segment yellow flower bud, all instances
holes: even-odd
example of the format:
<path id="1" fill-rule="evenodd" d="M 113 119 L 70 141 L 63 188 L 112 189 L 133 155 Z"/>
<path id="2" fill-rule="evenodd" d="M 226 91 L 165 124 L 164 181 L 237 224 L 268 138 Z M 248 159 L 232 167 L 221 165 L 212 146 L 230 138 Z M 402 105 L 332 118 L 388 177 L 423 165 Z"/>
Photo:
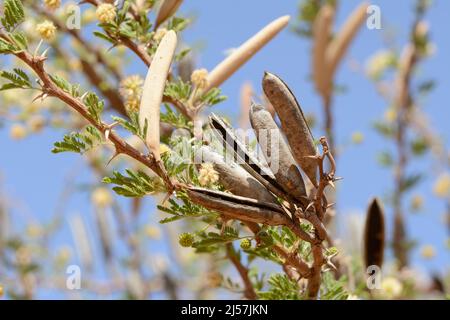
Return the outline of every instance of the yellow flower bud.
<path id="1" fill-rule="evenodd" d="M 208 76 L 208 71 L 205 69 L 196 69 L 198 70 L 194 70 L 191 76 L 191 80 L 192 84 L 201 89 L 205 88 L 208 84 L 207 78 Z"/>
<path id="2" fill-rule="evenodd" d="M 96 16 L 98 20 L 102 23 L 112 23 L 116 17 L 116 9 L 114 5 L 107 3 L 103 3 L 98 6 L 96 10 Z"/>
<path id="3" fill-rule="evenodd" d="M 424 245 L 421 250 L 421 254 L 422 258 L 429 260 L 430 259 L 434 258 L 436 254 L 435 248 L 431 245 Z"/>
<path id="4" fill-rule="evenodd" d="M 55 10 L 59 8 L 61 4 L 61 0 L 44 0 L 44 4 L 46 7 L 47 8 L 51 10 Z"/>
<path id="5" fill-rule="evenodd" d="M 360 132 L 354 132 L 352 135 L 351 139 L 354 144 L 361 144 L 364 140 L 364 135 Z"/>
<path id="6" fill-rule="evenodd" d="M 145 229 L 145 234 L 151 239 L 160 239 L 161 237 L 161 230 L 159 227 L 152 225 L 147 225 Z"/>
<path id="7" fill-rule="evenodd" d="M 434 191 L 435 195 L 442 198 L 449 197 L 450 195 L 450 175 L 446 173 L 447 174 L 442 174 L 437 180 L 435 183 L 433 191 Z"/>
<path id="8" fill-rule="evenodd" d="M 37 25 L 36 28 L 37 31 L 42 38 L 46 40 L 51 40 L 55 37 L 57 28 L 56 27 L 51 21 L 45 20 L 45 21 Z"/>
<path id="9" fill-rule="evenodd" d="M 27 131 L 25 127 L 23 125 L 19 124 L 15 124 L 11 126 L 10 131 L 10 137 L 15 140 L 20 140 L 26 137 L 27 133 Z"/>
<path id="10" fill-rule="evenodd" d="M 382 287 L 381 291 L 387 299 L 388 298 L 395 298 L 401 295 L 401 294 L 403 290 L 403 284 L 397 279 L 393 277 L 387 277 L 382 280 L 381 287 Z"/>
<path id="11" fill-rule="evenodd" d="M 92 194 L 92 200 L 93 204 L 99 207 L 103 208 L 111 205 L 113 201 L 113 199 L 110 193 L 106 188 L 100 187 L 96 189 L 95 189 Z"/>
<path id="12" fill-rule="evenodd" d="M 181 233 L 179 237 L 179 244 L 183 247 L 191 247 L 194 242 L 194 236 L 190 233 Z"/>
<path id="13" fill-rule="evenodd" d="M 40 132 L 43 128 L 45 124 L 45 119 L 43 116 L 39 115 L 34 115 L 36 116 L 32 116 L 27 122 L 27 126 L 29 127 L 30 131 L 35 133 Z"/>
<path id="14" fill-rule="evenodd" d="M 213 165 L 214 164 L 209 163 L 206 163 L 202 164 L 200 169 L 199 171 L 199 175 L 198 179 L 201 186 L 207 186 L 213 184 L 217 182 L 219 178 L 219 174 L 214 170 Z"/>

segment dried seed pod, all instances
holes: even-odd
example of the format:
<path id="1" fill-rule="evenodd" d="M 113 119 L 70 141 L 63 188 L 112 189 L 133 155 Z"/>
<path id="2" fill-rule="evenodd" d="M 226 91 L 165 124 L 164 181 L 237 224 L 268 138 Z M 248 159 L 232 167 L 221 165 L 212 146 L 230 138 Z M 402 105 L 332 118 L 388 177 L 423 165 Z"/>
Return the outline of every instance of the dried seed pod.
<path id="1" fill-rule="evenodd" d="M 155 30 L 165 21 L 173 15 L 177 10 L 183 1 L 184 0 L 164 0 L 158 12 L 158 13 L 155 24 Z"/>
<path id="2" fill-rule="evenodd" d="M 280 78 L 273 74 L 265 72 L 262 83 L 263 89 L 266 96 L 276 111 L 280 120 L 283 131 L 291 148 L 292 153 L 295 159 L 305 173 L 311 181 L 317 188 L 317 180 L 316 176 L 317 170 L 317 160 L 310 156 L 317 156 L 317 149 L 314 143 L 314 139 L 301 109 L 295 97 L 289 88 Z"/>
<path id="3" fill-rule="evenodd" d="M 201 205 L 207 208 L 218 212 L 239 220 L 272 225 L 282 225 L 286 224 L 289 218 L 285 214 L 282 208 L 275 204 L 262 202 L 252 199 L 238 196 L 223 192 L 194 187 L 190 187 L 187 191 L 190 198 L 193 202 Z"/>
<path id="4" fill-rule="evenodd" d="M 205 90 L 205 92 L 214 87 L 218 87 L 246 62 L 257 52 L 274 37 L 288 24 L 290 17 L 288 16 L 283 16 L 273 21 L 262 29 L 259 32 L 249 39 L 238 48 L 213 69 L 209 74 L 208 79 L 208 86 Z"/>
<path id="5" fill-rule="evenodd" d="M 332 79 L 337 67 L 345 54 L 350 44 L 366 18 L 366 14 L 368 6 L 368 3 L 364 2 L 357 7 L 351 14 L 346 21 L 336 36 L 330 44 L 328 48 L 326 56 L 329 73 Z"/>
<path id="6" fill-rule="evenodd" d="M 246 147 L 237 137 L 234 133 L 231 127 L 227 126 L 219 117 L 212 113 L 210 117 L 210 124 L 219 138 L 223 142 L 226 152 L 232 153 L 234 160 L 270 191 L 276 195 L 284 199 L 289 198 L 275 179 L 271 171 L 263 166 L 261 164 L 249 151 Z"/>
<path id="7" fill-rule="evenodd" d="M 203 162 L 208 162 L 213 164 L 214 168 L 219 174 L 219 181 L 227 190 L 236 195 L 254 199 L 264 202 L 275 203 L 276 201 L 275 197 L 257 180 L 239 165 L 233 162 L 225 161 L 224 157 L 207 146 L 202 146 L 196 153 L 196 159 L 202 159 Z"/>
<path id="8" fill-rule="evenodd" d="M 334 15 L 334 7 L 326 3 L 320 10 L 314 22 L 313 31 L 314 40 L 313 43 L 313 68 L 312 73 L 316 89 L 322 96 L 328 96 L 331 91 L 331 80 L 326 59 L 326 53 L 331 35 Z"/>
<path id="9" fill-rule="evenodd" d="M 139 119 L 141 128 L 145 128 L 145 122 L 147 119 L 147 128 L 146 142 L 153 154 L 156 160 L 160 160 L 159 144 L 160 142 L 160 133 L 159 129 L 160 125 L 160 107 L 167 77 L 174 54 L 177 43 L 177 37 L 175 31 L 171 30 L 165 35 L 158 46 L 149 69 L 144 83 L 142 96 L 139 113 Z"/>
<path id="10" fill-rule="evenodd" d="M 295 161 L 287 145 L 284 140 L 280 131 L 271 114 L 260 105 L 252 105 L 250 112 L 250 121 L 258 140 L 259 144 L 268 163 L 277 181 L 282 187 L 284 191 L 300 201 L 303 201 L 307 195 L 304 182 L 300 172 L 296 165 Z"/>
<path id="11" fill-rule="evenodd" d="M 368 209 L 365 226 L 364 235 L 364 259 L 366 268 L 372 265 L 376 265 L 381 268 L 383 261 L 384 252 L 385 230 L 384 213 L 378 199 L 375 198 L 371 203 Z"/>

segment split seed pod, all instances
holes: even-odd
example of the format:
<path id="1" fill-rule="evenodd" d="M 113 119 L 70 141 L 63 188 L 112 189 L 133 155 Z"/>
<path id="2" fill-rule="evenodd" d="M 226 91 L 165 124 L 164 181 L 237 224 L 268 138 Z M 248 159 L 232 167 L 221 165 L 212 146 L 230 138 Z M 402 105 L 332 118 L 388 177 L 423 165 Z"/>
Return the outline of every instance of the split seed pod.
<path id="1" fill-rule="evenodd" d="M 210 147 L 202 146 L 196 153 L 196 158 L 200 159 L 204 162 L 208 162 L 213 164 L 214 168 L 219 174 L 219 181 L 227 190 L 236 195 L 274 204 L 276 201 L 275 197 L 259 182 L 245 170 L 236 163 L 228 161 L 226 162 L 222 155 L 212 150 Z"/>
<path id="2" fill-rule="evenodd" d="M 139 113 L 139 119 L 141 128 L 145 128 L 145 122 L 147 119 L 147 128 L 146 143 L 157 161 L 160 160 L 160 153 L 159 149 L 160 137 L 160 133 L 159 129 L 160 123 L 160 107 L 162 100 L 166 81 L 177 44 L 177 37 L 175 31 L 170 30 L 163 38 L 158 46 L 149 69 L 144 83 L 142 96 Z"/>
<path id="3" fill-rule="evenodd" d="M 273 74 L 265 72 L 262 83 L 263 89 L 266 96 L 274 108 L 280 120 L 282 129 L 286 137 L 291 148 L 292 154 L 299 165 L 311 181 L 317 188 L 317 180 L 316 176 L 317 170 L 317 160 L 310 156 L 317 156 L 317 151 L 312 134 L 301 109 L 295 97 L 289 88 L 280 78 Z"/>
<path id="4" fill-rule="evenodd" d="M 158 12 L 158 13 L 155 24 L 155 29 L 157 29 L 160 25 L 174 14 L 177 10 L 183 1 L 184 0 L 164 0 Z"/>
<path id="5" fill-rule="evenodd" d="M 294 159 L 277 125 L 269 112 L 260 105 L 252 105 L 250 112 L 250 121 L 267 162 L 272 170 L 277 181 L 282 187 L 285 192 L 291 195 L 295 198 L 301 201 L 306 197 L 306 191 L 304 182 L 300 172 L 297 167 Z"/>
<path id="6" fill-rule="evenodd" d="M 220 63 L 209 73 L 208 80 L 208 87 L 204 90 L 206 92 L 212 88 L 220 86 L 225 81 L 257 52 L 281 31 L 287 25 L 290 18 L 289 16 L 283 16 L 273 21 L 244 43 Z"/>
<path id="7" fill-rule="evenodd" d="M 274 204 L 261 202 L 253 199 L 238 196 L 223 192 L 194 187 L 190 187 L 187 191 L 189 197 L 193 202 L 201 205 L 211 210 L 213 210 L 226 215 L 232 218 L 250 222 L 261 223 L 272 225 L 283 225 L 287 223 L 289 219 L 285 214 L 282 208 Z"/>
<path id="8" fill-rule="evenodd" d="M 213 129 L 213 131 L 223 143 L 227 153 L 232 153 L 234 159 L 249 173 L 270 191 L 280 197 L 285 199 L 289 198 L 275 179 L 273 173 L 267 168 L 262 166 L 262 165 L 250 152 L 247 148 L 237 137 L 230 126 L 226 125 L 219 117 L 212 113 L 210 117 L 210 124 Z"/>
<path id="9" fill-rule="evenodd" d="M 376 265 L 381 268 L 383 263 L 385 234 L 385 230 L 384 213 L 382 208 L 378 199 L 375 198 L 371 203 L 368 209 L 365 226 L 364 235 L 364 259 L 366 268 L 372 265 Z"/>

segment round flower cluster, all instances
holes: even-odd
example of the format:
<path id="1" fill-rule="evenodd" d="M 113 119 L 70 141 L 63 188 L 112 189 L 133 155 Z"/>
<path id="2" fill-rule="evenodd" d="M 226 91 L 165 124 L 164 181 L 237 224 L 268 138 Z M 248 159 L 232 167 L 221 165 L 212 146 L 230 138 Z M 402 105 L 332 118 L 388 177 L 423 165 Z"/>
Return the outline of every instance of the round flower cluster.
<path id="1" fill-rule="evenodd" d="M 56 27 L 51 21 L 45 20 L 45 21 L 37 25 L 36 28 L 37 31 L 42 38 L 46 40 L 51 40 L 55 37 L 56 33 Z"/>
<path id="2" fill-rule="evenodd" d="M 190 247 L 193 245 L 194 241 L 194 236 L 190 233 L 183 233 L 179 235 L 179 244 L 183 247 Z"/>
<path id="3" fill-rule="evenodd" d="M 11 126 L 10 131 L 10 135 L 11 139 L 16 140 L 20 140 L 25 138 L 27 134 L 27 130 L 24 125 L 19 124 L 15 124 Z"/>
<path id="4" fill-rule="evenodd" d="M 202 164 L 200 169 L 199 172 L 199 176 L 198 178 L 200 185 L 204 186 L 208 186 L 217 182 L 219 178 L 219 176 L 218 172 L 214 170 L 213 165 L 214 164 L 209 163 L 205 163 L 203 164 Z"/>
<path id="5" fill-rule="evenodd" d="M 154 33 L 153 38 L 153 40 L 157 41 L 155 42 L 160 42 L 167 32 L 168 30 L 165 28 L 160 28 Z"/>
<path id="6" fill-rule="evenodd" d="M 116 9 L 114 5 L 107 3 L 103 3 L 98 6 L 96 10 L 96 16 L 98 20 L 102 23 L 112 23 L 116 17 Z"/>
<path id="7" fill-rule="evenodd" d="M 208 78 L 208 71 L 205 69 L 197 69 L 196 71 L 195 69 L 191 75 L 191 80 L 192 84 L 196 86 L 197 88 L 202 89 L 206 87 L 208 83 L 207 76 Z"/>
<path id="8" fill-rule="evenodd" d="M 381 284 L 382 290 L 383 295 L 387 298 L 395 298 L 400 296 L 403 290 L 403 284 L 397 279 L 393 277 L 387 277 L 383 279 Z"/>
<path id="9" fill-rule="evenodd" d="M 246 239 L 242 239 L 240 243 L 240 247 L 244 250 L 250 249 L 252 244 L 250 239 L 244 238 Z"/>
<path id="10" fill-rule="evenodd" d="M 55 10 L 59 8 L 61 4 L 61 0 L 44 0 L 44 4 L 46 7 L 47 8 L 51 10 Z"/>
<path id="11" fill-rule="evenodd" d="M 99 207 L 103 208 L 108 206 L 111 205 L 113 200 L 111 195 L 109 191 L 105 188 L 100 187 L 96 189 L 95 189 L 92 194 L 92 200 L 93 204 Z"/>
<path id="12" fill-rule="evenodd" d="M 131 113 L 133 112 L 137 112 L 139 109 L 140 100 L 142 93 L 143 79 L 138 75 L 132 75 L 122 80 L 120 84 L 119 92 L 125 99 L 125 105 L 127 112 Z"/>
<path id="13" fill-rule="evenodd" d="M 376 53 L 371 57 L 367 63 L 366 68 L 367 74 L 373 79 L 379 79 L 387 68 L 394 66 L 396 62 L 396 58 L 394 54 L 390 51 L 383 50 Z"/>
<path id="14" fill-rule="evenodd" d="M 446 174 L 444 174 L 439 177 L 435 183 L 433 191 L 437 197 L 444 198 L 450 196 L 450 175 Z"/>

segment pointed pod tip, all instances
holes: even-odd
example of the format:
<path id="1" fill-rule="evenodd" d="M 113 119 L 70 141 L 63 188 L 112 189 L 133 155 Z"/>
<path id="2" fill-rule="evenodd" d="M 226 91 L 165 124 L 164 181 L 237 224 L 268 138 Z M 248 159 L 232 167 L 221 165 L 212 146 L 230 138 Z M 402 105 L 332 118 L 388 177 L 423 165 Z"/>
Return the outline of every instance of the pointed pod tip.
<path id="1" fill-rule="evenodd" d="M 257 111 L 265 110 L 265 109 L 262 105 L 254 103 L 253 101 L 252 104 L 250 108 L 250 113 L 259 112 Z"/>
<path id="2" fill-rule="evenodd" d="M 175 31 L 173 30 L 171 30 L 167 32 L 164 36 L 162 40 L 162 41 L 164 40 L 177 41 L 177 35 Z"/>
<path id="3" fill-rule="evenodd" d="M 280 17 L 273 21 L 276 22 L 281 23 L 279 24 L 283 26 L 283 27 L 287 25 L 290 19 L 290 15 L 285 15 Z"/>

